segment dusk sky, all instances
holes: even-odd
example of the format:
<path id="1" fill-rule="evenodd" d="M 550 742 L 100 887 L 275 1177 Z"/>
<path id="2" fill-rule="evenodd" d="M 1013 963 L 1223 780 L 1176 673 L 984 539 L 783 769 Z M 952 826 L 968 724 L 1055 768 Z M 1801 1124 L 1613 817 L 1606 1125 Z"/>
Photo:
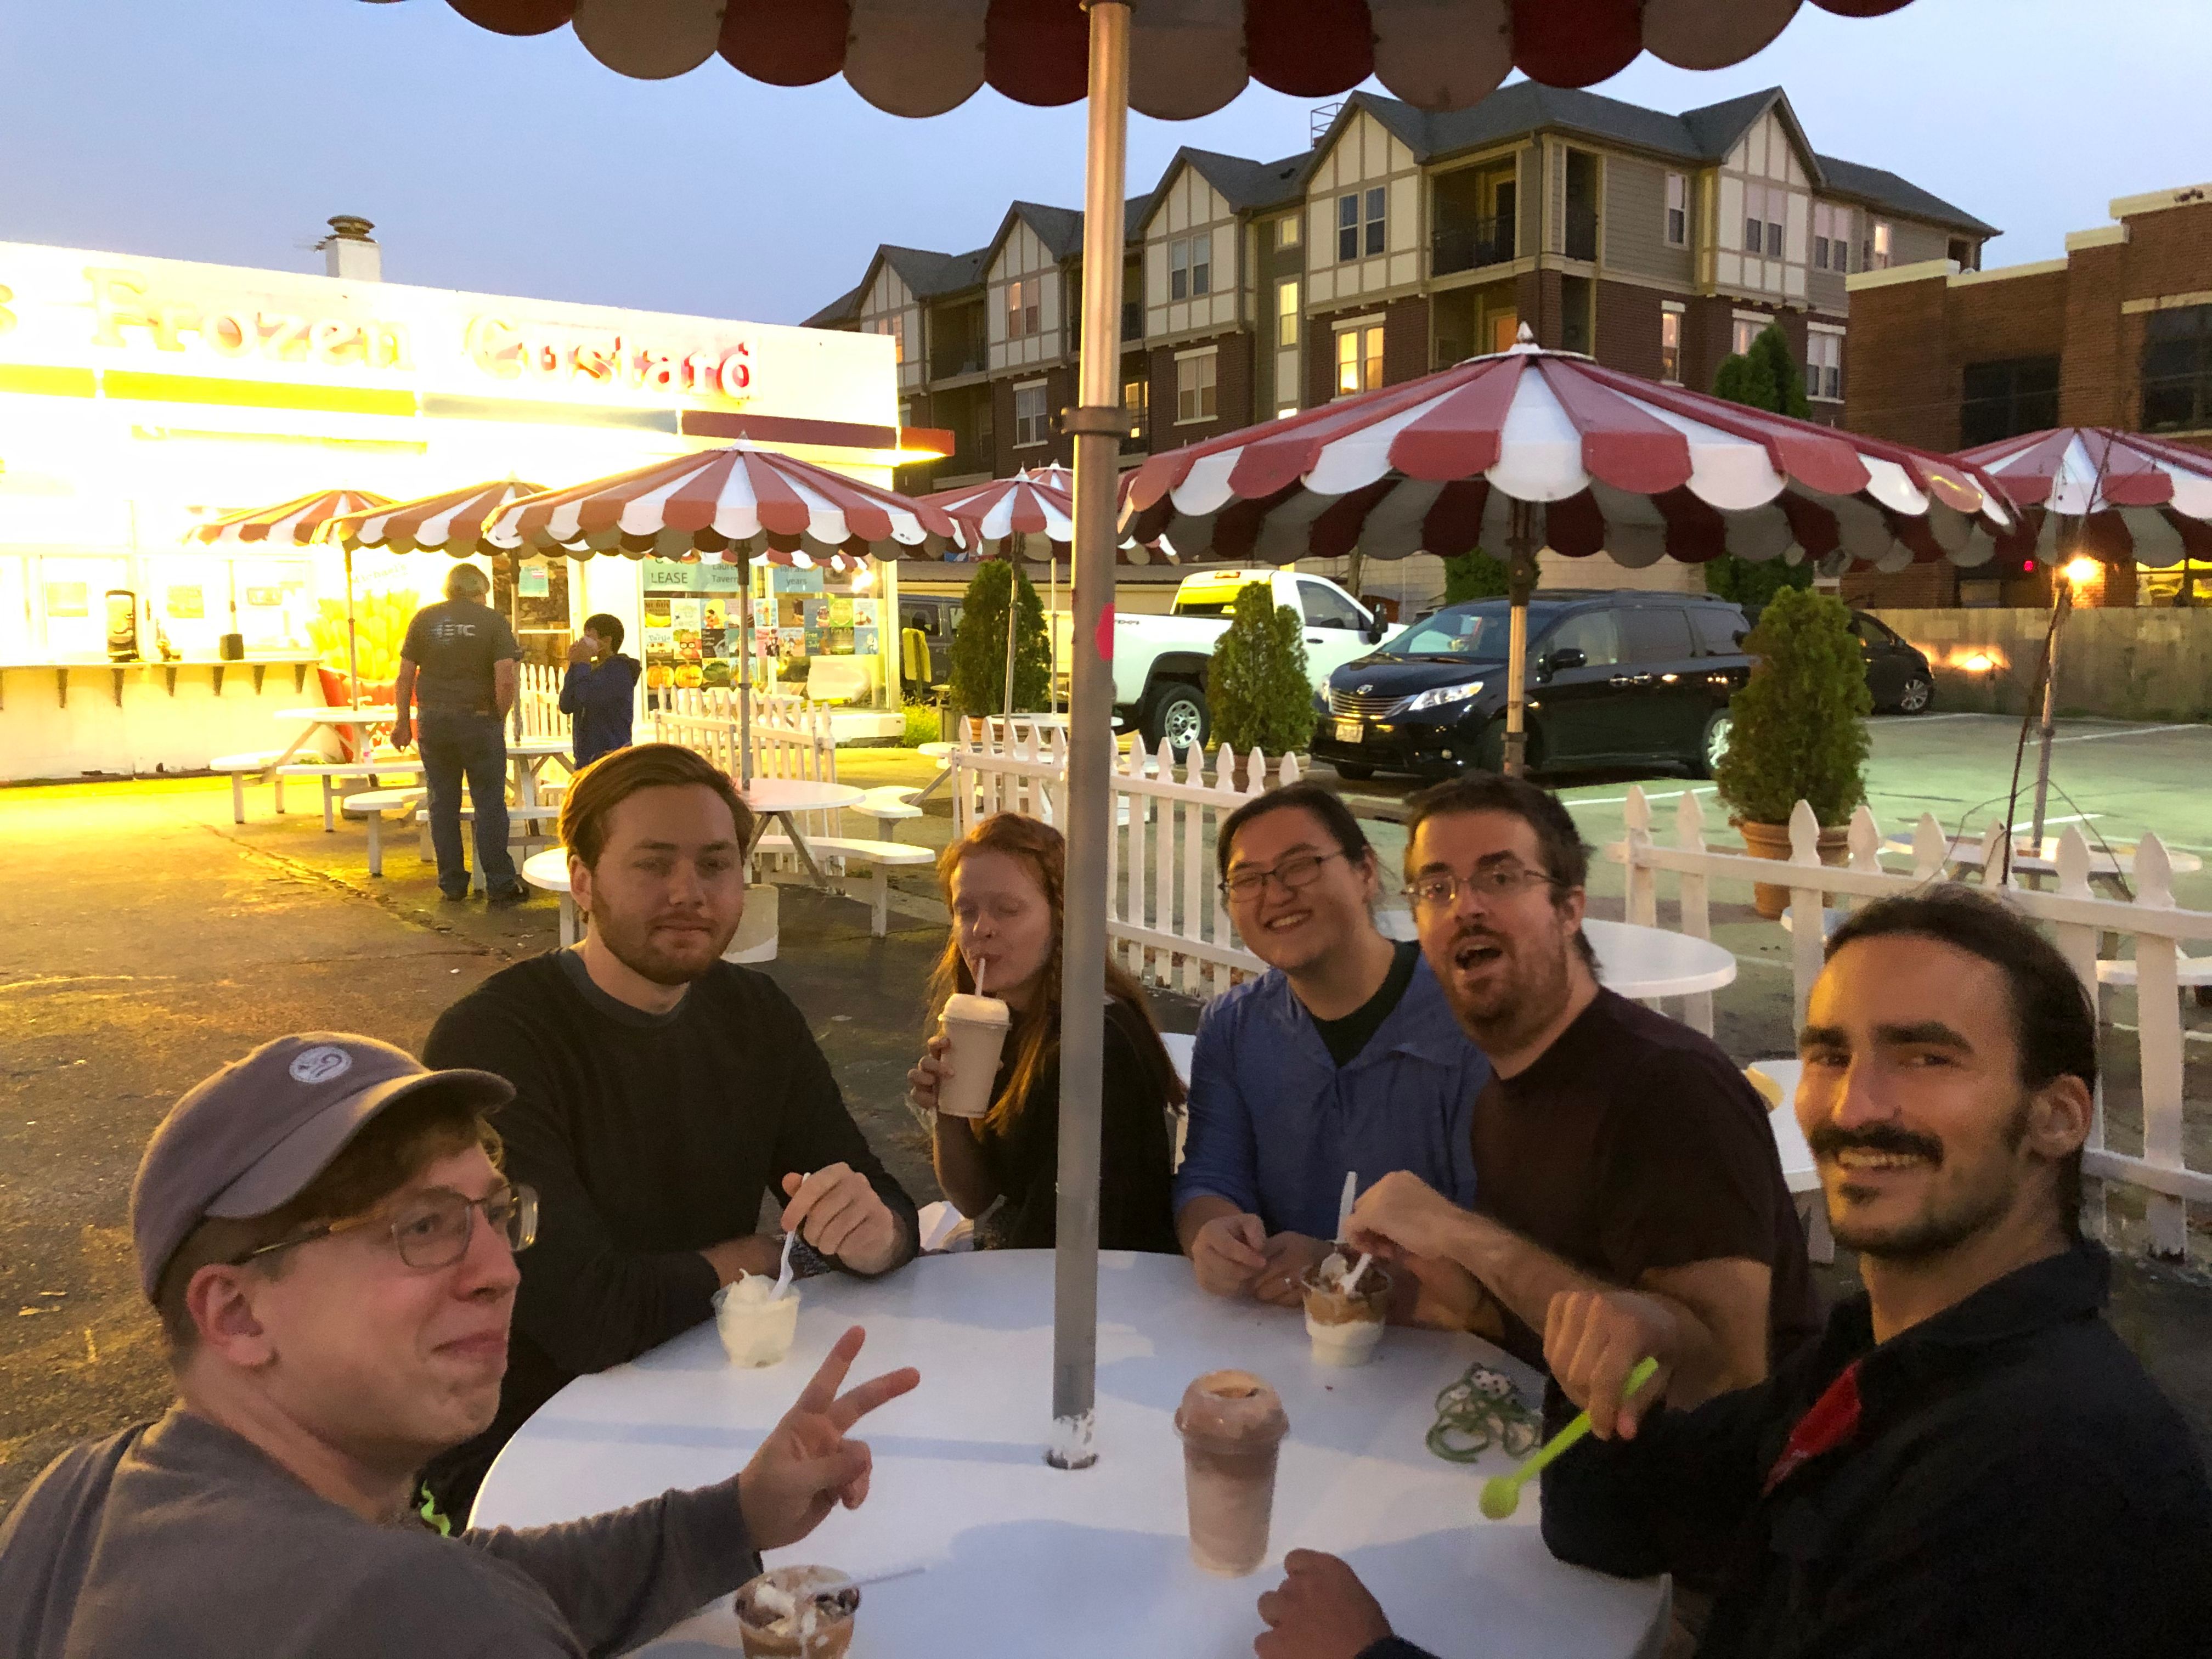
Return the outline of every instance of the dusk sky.
<path id="1" fill-rule="evenodd" d="M 479 31 L 437 0 L 0 0 L 0 239 L 276 268 L 319 270 L 310 245 L 331 214 L 358 213 L 375 222 L 388 280 L 766 321 L 797 321 L 854 284 L 880 241 L 959 251 L 988 240 L 1011 198 L 1079 206 L 1084 112 L 1018 106 L 987 89 L 951 115 L 916 123 L 877 112 L 837 80 L 793 91 L 746 81 L 717 58 L 675 82 L 633 82 L 599 66 L 567 31 L 520 41 Z M 2104 223 L 2111 198 L 2212 179 L 2205 70 L 2212 58 L 2212 4 L 2190 0 L 1920 0 L 1887 18 L 1850 21 L 1807 6 L 1774 47 L 1732 70 L 1691 75 L 1645 58 L 1596 91 L 1673 112 L 1779 83 L 1820 150 L 1896 171 L 2006 231 L 1986 253 L 1990 265 L 2057 257 L 2066 232 Z M 1310 105 L 1255 88 L 1217 115 L 1181 125 L 1132 119 L 1131 188 L 1148 188 L 1181 143 L 1271 159 L 1306 147 Z"/>

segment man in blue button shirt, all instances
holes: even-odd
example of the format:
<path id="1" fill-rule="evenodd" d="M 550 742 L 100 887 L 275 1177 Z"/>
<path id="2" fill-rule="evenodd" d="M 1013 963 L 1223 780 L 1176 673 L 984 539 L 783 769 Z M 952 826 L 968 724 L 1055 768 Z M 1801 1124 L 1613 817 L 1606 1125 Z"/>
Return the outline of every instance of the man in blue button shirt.
<path id="1" fill-rule="evenodd" d="M 1269 964 L 1269 971 L 1214 1000 L 1201 1017 L 1193 1061 L 1186 1158 L 1174 1185 L 1178 1236 L 1202 1286 L 1218 1295 L 1297 1305 L 1301 1275 L 1330 1250 L 1346 1174 L 1357 1171 L 1361 1189 L 1401 1169 L 1468 1204 L 1474 1195 L 1471 1104 L 1490 1076 L 1486 1060 L 1465 1037 L 1418 945 L 1384 938 L 1370 915 L 1381 887 L 1376 857 L 1350 811 L 1329 789 L 1304 781 L 1259 796 L 1229 816 L 1217 840 L 1225 900 L 1245 945 Z"/>

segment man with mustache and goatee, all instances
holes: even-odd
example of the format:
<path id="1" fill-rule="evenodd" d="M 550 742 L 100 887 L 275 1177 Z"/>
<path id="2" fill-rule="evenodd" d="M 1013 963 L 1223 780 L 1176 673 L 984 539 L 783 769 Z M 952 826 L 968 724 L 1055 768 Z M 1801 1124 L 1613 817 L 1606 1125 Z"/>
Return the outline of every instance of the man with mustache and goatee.
<path id="1" fill-rule="evenodd" d="M 2187 1426 L 2100 1315 L 2110 1289 L 2106 1254 L 2079 1234 L 2082 1150 L 2094 1112 L 2098 1027 L 2087 994 L 2063 956 L 2025 920 L 1994 900 L 1951 887 L 1865 906 L 1836 931 L 1810 1001 L 1795 1111 L 1817 1159 L 1837 1239 L 1858 1251 L 1865 1285 L 1766 1382 L 1683 1412 L 1651 1406 L 1658 1388 L 1622 1404 L 1623 1377 L 1641 1355 L 1674 1364 L 1680 1322 L 1658 1299 L 1631 1291 L 1567 1291 L 1548 1310 L 1547 1344 L 1555 1375 L 1601 1437 L 1545 1471 L 1542 1530 L 1554 1553 L 1573 1563 L 1639 1577 L 1718 1557 L 1727 1562 L 1698 1657 L 1943 1656 L 1943 1659 L 2165 1659 L 2212 1645 L 2212 1490 Z M 1266 1659 L 1418 1659 L 1340 1562 L 1292 1553 L 1291 1581 L 1261 1607 L 1278 1628 L 1258 1644 Z"/>

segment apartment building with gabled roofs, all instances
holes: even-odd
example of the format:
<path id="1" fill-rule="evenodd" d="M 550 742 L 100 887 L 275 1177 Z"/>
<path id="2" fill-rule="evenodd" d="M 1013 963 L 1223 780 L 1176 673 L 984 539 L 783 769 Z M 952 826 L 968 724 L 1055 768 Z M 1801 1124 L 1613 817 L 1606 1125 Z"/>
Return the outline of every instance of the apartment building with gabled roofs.
<path id="1" fill-rule="evenodd" d="M 1462 112 L 1436 115 L 1364 91 L 1342 100 L 1309 150 L 1267 163 L 1185 147 L 1125 214 L 1124 462 L 1347 393 L 1397 382 L 1510 343 L 1524 323 L 1542 343 L 1651 378 L 1709 390 L 1720 361 L 1778 320 L 1805 372 L 1815 419 L 1841 422 L 1850 275 L 1935 259 L 1975 270 L 1995 228 L 1899 175 L 1819 152 L 1779 88 L 1674 115 L 1584 92 L 1519 82 Z M 910 423 L 951 428 L 958 441 L 952 457 L 901 473 L 903 488 L 939 489 L 1071 456 L 1055 416 L 1073 398 L 1080 214 L 1017 202 L 984 247 L 953 256 L 883 246 L 856 288 L 807 320 L 810 326 L 866 328 L 901 340 L 901 387 Z"/>

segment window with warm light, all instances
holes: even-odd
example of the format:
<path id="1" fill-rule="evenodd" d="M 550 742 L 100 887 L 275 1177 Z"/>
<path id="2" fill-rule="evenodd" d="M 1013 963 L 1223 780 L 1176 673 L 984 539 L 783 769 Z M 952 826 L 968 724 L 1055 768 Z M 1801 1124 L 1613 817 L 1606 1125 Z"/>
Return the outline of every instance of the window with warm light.
<path id="1" fill-rule="evenodd" d="M 1218 412 L 1216 380 L 1218 352 L 1210 349 L 1177 359 L 1177 417 L 1179 423 L 1213 419 Z"/>
<path id="2" fill-rule="evenodd" d="M 1040 332 L 1041 295 L 1041 279 L 1033 277 L 1008 284 L 1006 291 L 1006 332 L 1009 338 L 1026 337 Z"/>
<path id="3" fill-rule="evenodd" d="M 1767 325 L 1764 319 L 1755 319 L 1739 317 L 1734 319 L 1732 330 L 1732 352 L 1737 356 L 1747 355 L 1754 341 Z"/>
<path id="4" fill-rule="evenodd" d="M 1344 395 L 1379 388 L 1383 383 L 1383 325 L 1378 323 L 1344 328 L 1336 333 L 1337 362 L 1335 393 Z"/>
<path id="5" fill-rule="evenodd" d="M 1301 238 L 1301 215 L 1293 214 L 1284 216 L 1277 222 L 1276 246 L 1285 249 L 1297 246 Z"/>
<path id="6" fill-rule="evenodd" d="M 1681 332 L 1684 313 L 1681 307 L 1664 305 L 1661 315 L 1660 365 L 1662 380 L 1673 385 L 1680 382 L 1680 356 Z"/>
<path id="7" fill-rule="evenodd" d="M 1047 387 L 1042 381 L 1014 388 L 1014 441 L 1017 448 L 1043 444 L 1048 438 Z"/>
<path id="8" fill-rule="evenodd" d="M 1140 439 L 1144 436 L 1148 412 L 1148 382 L 1141 378 L 1125 381 L 1122 404 L 1123 412 L 1127 422 L 1127 435 L 1132 439 Z"/>
<path id="9" fill-rule="evenodd" d="M 1888 268 L 1891 263 L 1892 244 L 1892 226 L 1885 222 L 1872 222 L 1868 240 L 1863 247 L 1862 269 L 1878 270 Z"/>
<path id="10" fill-rule="evenodd" d="M 1277 307 L 1276 343 L 1279 349 L 1290 349 L 1297 346 L 1299 339 L 1299 283 L 1294 279 L 1279 283 L 1277 290 Z"/>

